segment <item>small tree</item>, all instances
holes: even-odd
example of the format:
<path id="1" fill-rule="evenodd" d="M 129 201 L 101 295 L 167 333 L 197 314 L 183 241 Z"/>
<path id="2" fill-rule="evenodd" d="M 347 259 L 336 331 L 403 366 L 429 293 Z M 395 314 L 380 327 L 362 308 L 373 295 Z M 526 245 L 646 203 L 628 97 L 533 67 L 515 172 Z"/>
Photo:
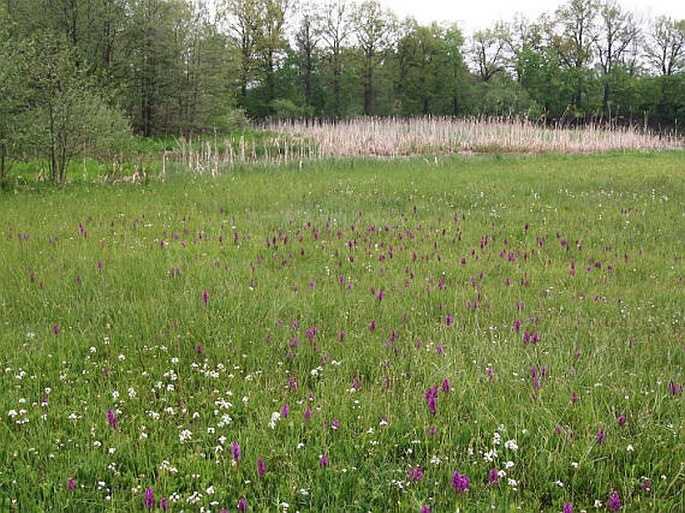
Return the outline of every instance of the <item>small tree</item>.
<path id="1" fill-rule="evenodd" d="M 78 155 L 109 157 L 124 147 L 131 133 L 129 124 L 120 113 L 106 104 L 96 87 L 89 80 L 83 66 L 78 66 L 71 49 L 60 37 L 47 36 L 34 42 L 29 51 L 32 63 L 31 72 L 34 112 L 33 118 L 34 146 L 37 153 L 47 154 L 52 181 L 63 184 L 66 176 L 66 169 L 71 159 Z"/>

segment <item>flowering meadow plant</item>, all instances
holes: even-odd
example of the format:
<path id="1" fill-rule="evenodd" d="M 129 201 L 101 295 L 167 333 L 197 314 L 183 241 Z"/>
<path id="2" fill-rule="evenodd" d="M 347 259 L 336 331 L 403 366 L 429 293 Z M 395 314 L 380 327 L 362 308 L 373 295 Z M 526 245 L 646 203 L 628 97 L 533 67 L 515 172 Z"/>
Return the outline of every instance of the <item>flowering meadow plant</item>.
<path id="1" fill-rule="evenodd" d="M 460 158 L 395 161 L 353 160 L 290 168 L 246 169 L 214 178 L 169 176 L 166 183 L 63 187 L 18 194 L 1 192 L 0 245 L 0 511 L 230 512 L 381 511 L 413 512 L 484 511 L 604 512 L 685 511 L 685 316 L 685 185 L 682 153 L 633 155 Z"/>

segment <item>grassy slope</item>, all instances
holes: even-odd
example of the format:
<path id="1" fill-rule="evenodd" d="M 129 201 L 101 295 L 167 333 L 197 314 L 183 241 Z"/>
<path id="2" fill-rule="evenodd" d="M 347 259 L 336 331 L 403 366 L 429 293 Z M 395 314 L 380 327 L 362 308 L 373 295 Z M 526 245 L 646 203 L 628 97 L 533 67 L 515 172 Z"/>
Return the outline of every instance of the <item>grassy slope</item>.
<path id="1" fill-rule="evenodd" d="M 685 157 L 677 153 L 658 155 L 459 159 L 434 162 L 330 162 L 299 170 L 244 171 L 213 180 L 176 177 L 164 184 L 77 187 L 0 196 L 4 224 L 0 247 L 1 364 L 0 429 L 0 501 L 16 499 L 26 509 L 141 510 L 143 489 L 153 486 L 157 497 L 178 492 L 183 503 L 193 490 L 231 510 L 243 495 L 254 510 L 274 509 L 284 500 L 294 509 L 366 511 L 389 507 L 416 512 L 424 501 L 436 511 L 506 509 L 522 504 L 524 510 L 559 511 L 565 501 L 587 509 L 618 489 L 627 511 L 685 510 L 683 394 L 669 395 L 668 380 L 685 383 L 683 255 L 685 251 Z M 447 378 L 453 390 L 439 394 L 436 416 L 429 414 L 423 394 Z M 449 487 L 454 470 L 470 475 L 471 491 L 458 496 Z M 490 468 L 504 469 L 507 460 L 515 463 L 498 486 L 485 485 Z M 221 395 L 232 403 L 230 425 L 220 426 L 217 401 Z M 493 433 L 502 425 L 502 440 L 517 439 L 519 451 L 493 446 Z M 244 459 L 237 468 L 231 464 L 230 441 L 240 441 Z M 268 419 L 286 403 L 291 413 L 271 431 Z M 408 467 L 419 464 L 426 475 L 419 483 L 407 483 Z M 118 408 L 119 430 L 108 428 L 105 411 Z M 536 391 L 529 371 L 549 368 Z M 523 331 L 539 332 L 540 344 L 523 344 Z M 257 458 L 265 458 L 268 473 L 259 479 L 254 466 Z M 179 443 L 182 429 L 193 431 L 192 442 Z M 178 474 L 159 469 L 163 459 L 178 468 Z M 481 454 L 495 448 L 499 454 L 490 464 Z M 322 452 L 331 458 L 328 470 L 318 466 Z M 66 491 L 68 477 L 76 478 L 77 491 Z M 220 435 L 226 436 L 225 452 L 216 452 Z M 606 430 L 606 443 L 595 443 L 599 429 Z M 314 411 L 308 426 L 303 417 L 307 405 Z M 312 325 L 317 329 L 312 343 L 305 334 Z M 651 492 L 641 489 L 645 478 L 650 478 Z M 39 406 L 48 386 L 48 407 Z M 356 377 L 362 388 L 350 392 Z M 342 427 L 330 430 L 334 417 Z M 615 420 L 625 413 L 625 427 Z"/>

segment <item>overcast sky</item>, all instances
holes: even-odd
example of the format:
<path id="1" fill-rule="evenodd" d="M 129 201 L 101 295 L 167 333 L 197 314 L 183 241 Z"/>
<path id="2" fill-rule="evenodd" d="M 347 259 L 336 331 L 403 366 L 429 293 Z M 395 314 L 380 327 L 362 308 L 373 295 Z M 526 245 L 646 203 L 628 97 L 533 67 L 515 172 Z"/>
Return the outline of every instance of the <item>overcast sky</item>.
<path id="1" fill-rule="evenodd" d="M 534 20 L 544 12 L 553 12 L 559 4 L 566 3 L 556 0 L 380 0 L 381 3 L 389 8 L 401 18 L 412 16 L 420 22 L 426 24 L 432 21 L 447 22 L 457 22 L 468 37 L 475 30 L 486 28 L 492 25 L 495 21 L 512 19 L 516 13 L 521 13 L 530 20 Z M 649 16 L 665 15 L 678 19 L 685 19 L 685 0 L 645 0 L 641 2 L 636 0 L 619 0 L 620 5 L 634 13 Z"/>

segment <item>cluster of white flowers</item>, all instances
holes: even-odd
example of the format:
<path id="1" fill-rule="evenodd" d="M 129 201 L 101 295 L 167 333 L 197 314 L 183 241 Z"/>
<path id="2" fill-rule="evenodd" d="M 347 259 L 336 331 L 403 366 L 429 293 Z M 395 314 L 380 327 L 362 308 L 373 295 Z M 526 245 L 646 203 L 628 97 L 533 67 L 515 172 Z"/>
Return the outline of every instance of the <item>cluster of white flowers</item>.
<path id="1" fill-rule="evenodd" d="M 506 441 L 504 445 L 505 447 L 506 448 L 512 451 L 516 451 L 520 448 L 519 447 L 516 440 L 515 439 L 511 439 L 507 441 Z"/>
<path id="2" fill-rule="evenodd" d="M 232 423 L 233 420 L 231 416 L 227 414 L 223 414 L 220 421 L 218 423 L 218 427 L 224 427 Z"/>
<path id="3" fill-rule="evenodd" d="M 188 441 L 192 440 L 192 435 L 193 435 L 191 431 L 187 429 L 183 429 L 179 434 L 179 439 L 180 443 L 184 443 Z"/>
<path id="4" fill-rule="evenodd" d="M 165 471 L 171 474 L 175 474 L 178 473 L 178 469 L 175 467 L 170 465 L 170 462 L 167 460 L 163 460 L 159 467 L 161 471 Z"/>
<path id="5" fill-rule="evenodd" d="M 12 409 L 8 411 L 8 416 L 15 421 L 15 423 L 19 425 L 29 423 L 28 412 L 24 409 L 14 410 L 16 409 Z"/>
<path id="6" fill-rule="evenodd" d="M 270 422 L 268 423 L 268 427 L 272 429 L 276 429 L 276 423 L 280 421 L 281 419 L 281 414 L 278 412 L 272 412 Z"/>
<path id="7" fill-rule="evenodd" d="M 491 463 L 498 457 L 498 453 L 496 449 L 494 448 L 491 450 L 483 453 L 483 460 Z"/>
<path id="8" fill-rule="evenodd" d="M 188 504 L 196 504 L 202 501 L 202 494 L 196 491 L 194 491 L 186 500 L 187 505 Z"/>

